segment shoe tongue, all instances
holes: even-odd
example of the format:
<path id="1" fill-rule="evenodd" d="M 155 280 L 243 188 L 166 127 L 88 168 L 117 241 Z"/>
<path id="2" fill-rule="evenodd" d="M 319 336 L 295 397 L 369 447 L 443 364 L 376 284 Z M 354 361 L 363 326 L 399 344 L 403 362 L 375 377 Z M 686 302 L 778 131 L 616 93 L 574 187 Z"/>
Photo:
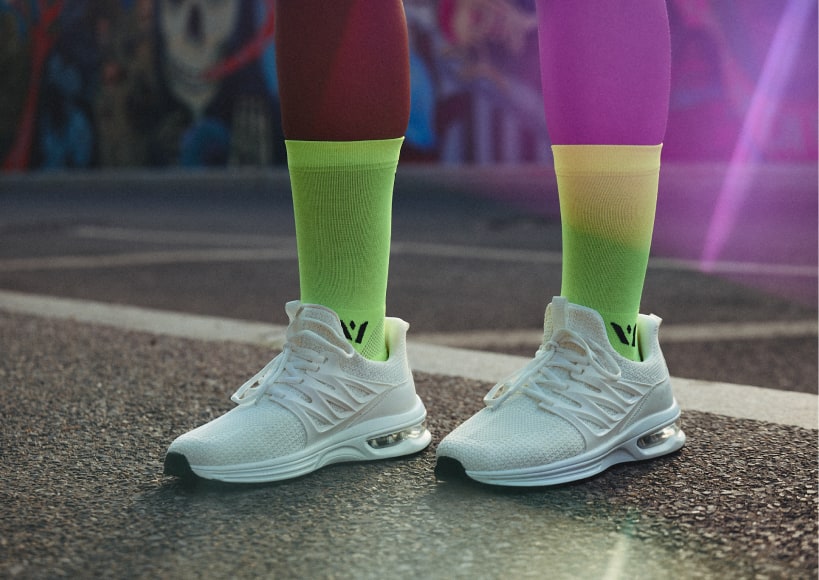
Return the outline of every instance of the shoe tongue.
<path id="1" fill-rule="evenodd" d="M 301 346 L 315 346 L 313 341 L 308 339 L 309 335 L 300 331 L 310 331 L 319 336 L 325 341 L 346 351 L 348 343 L 344 337 L 338 317 L 333 311 L 323 306 L 310 304 L 303 304 L 298 301 L 291 301 L 286 306 L 286 311 L 290 320 L 288 331 L 288 339 Z"/>
<path id="2" fill-rule="evenodd" d="M 566 328 L 566 311 L 568 304 L 565 298 L 559 297 L 554 297 L 551 303 L 547 306 L 544 317 L 544 343 L 552 338 L 557 331 Z"/>
<path id="3" fill-rule="evenodd" d="M 582 336 L 588 342 L 603 345 L 607 344 L 608 338 L 600 315 L 592 309 L 569 303 L 564 297 L 555 297 L 552 302 L 547 308 L 544 319 L 544 342 L 548 341 L 561 330 L 570 330 Z"/>

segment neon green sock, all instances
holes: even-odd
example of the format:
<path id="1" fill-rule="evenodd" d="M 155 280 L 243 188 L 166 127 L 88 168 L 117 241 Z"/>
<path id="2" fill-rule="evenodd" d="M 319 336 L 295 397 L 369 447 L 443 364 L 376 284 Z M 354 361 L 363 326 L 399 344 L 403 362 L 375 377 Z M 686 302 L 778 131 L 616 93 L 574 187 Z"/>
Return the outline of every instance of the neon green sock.
<path id="1" fill-rule="evenodd" d="M 597 310 L 603 317 L 611 344 L 622 356 L 639 361 L 636 326 L 649 255 L 655 215 L 659 174 L 661 146 L 589 145 L 563 145 L 553 147 L 561 210 L 563 245 L 563 266 L 561 294 L 571 302 Z"/>
<path id="2" fill-rule="evenodd" d="M 403 138 L 382 140 L 340 142 L 286 141 L 295 215 L 301 294 L 302 302 L 319 304 L 332 309 L 339 315 L 347 338 L 362 355 L 372 360 L 386 360 L 388 355 L 384 337 L 384 324 L 390 245 L 393 184 Z"/>

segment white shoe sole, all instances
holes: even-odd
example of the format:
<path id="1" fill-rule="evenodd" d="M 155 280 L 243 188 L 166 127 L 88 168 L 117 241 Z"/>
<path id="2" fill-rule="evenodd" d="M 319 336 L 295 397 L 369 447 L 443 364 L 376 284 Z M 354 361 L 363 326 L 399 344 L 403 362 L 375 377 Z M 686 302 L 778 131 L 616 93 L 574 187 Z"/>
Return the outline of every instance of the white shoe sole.
<path id="1" fill-rule="evenodd" d="M 260 462 L 214 466 L 189 464 L 182 454 L 170 452 L 166 458 L 166 474 L 182 476 L 187 467 L 195 475 L 203 479 L 234 483 L 258 483 L 279 481 L 305 475 L 331 464 L 343 462 L 378 460 L 413 454 L 422 451 L 430 444 L 432 437 L 425 425 L 426 410 L 418 397 L 416 405 L 412 411 L 400 415 L 370 420 L 327 437 L 297 453 Z"/>
<path id="2" fill-rule="evenodd" d="M 675 401 L 674 406 L 663 412 L 647 417 L 633 425 L 614 439 L 582 454 L 568 459 L 546 465 L 520 469 L 493 471 L 463 471 L 467 476 L 479 482 L 493 485 L 526 487 L 556 485 L 584 479 L 598 474 L 616 464 L 650 459 L 675 452 L 684 446 L 686 437 L 679 424 L 680 410 Z"/>

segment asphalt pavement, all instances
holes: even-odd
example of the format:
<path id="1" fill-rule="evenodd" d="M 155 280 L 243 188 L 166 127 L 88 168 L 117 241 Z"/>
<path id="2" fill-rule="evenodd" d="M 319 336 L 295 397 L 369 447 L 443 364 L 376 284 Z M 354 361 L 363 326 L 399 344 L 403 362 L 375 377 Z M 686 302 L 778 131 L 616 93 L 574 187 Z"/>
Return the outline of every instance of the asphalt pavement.
<path id="1" fill-rule="evenodd" d="M 660 340 L 681 394 L 696 399 L 683 405 L 683 427 L 690 439 L 681 452 L 652 462 L 619 466 L 591 480 L 552 488 L 506 490 L 463 482 L 437 482 L 433 476 L 434 447 L 449 430 L 473 413 L 503 365 L 513 365 L 537 349 L 544 306 L 560 289 L 560 227 L 552 174 L 541 168 L 474 170 L 406 167 L 397 174 L 388 310 L 409 321 L 418 389 L 430 413 L 433 446 L 413 458 L 370 464 L 337 465 L 291 482 L 258 486 L 186 485 L 162 475 L 163 453 L 173 437 L 227 410 L 230 393 L 275 354 L 285 318 L 283 304 L 299 295 L 294 228 L 286 173 L 279 171 L 57 174 L 0 178 L 0 385 L 3 517 L 0 526 L 0 576 L 27 578 L 71 577 L 482 578 L 650 578 L 671 574 L 681 578 L 815 578 L 817 573 L 817 443 L 816 168 L 756 168 L 752 188 L 727 231 L 720 259 L 706 266 L 701 261 L 702 239 L 710 232 L 707 208 L 718 203 L 725 167 L 672 167 L 664 170 L 653 254 L 642 309 L 664 317 Z M 773 190 L 788 202 L 774 204 L 765 193 Z M 469 356 L 495 365 L 460 364 Z"/>

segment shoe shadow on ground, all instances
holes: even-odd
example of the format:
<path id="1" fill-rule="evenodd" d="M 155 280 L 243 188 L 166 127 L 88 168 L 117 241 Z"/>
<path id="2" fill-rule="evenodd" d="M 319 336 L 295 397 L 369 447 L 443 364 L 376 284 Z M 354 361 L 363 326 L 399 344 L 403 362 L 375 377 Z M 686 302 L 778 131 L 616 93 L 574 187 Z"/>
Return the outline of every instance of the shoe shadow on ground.
<path id="1" fill-rule="evenodd" d="M 311 575 L 331 564 L 338 576 L 375 577 L 380 572 L 410 570 L 424 577 L 496 576 L 527 576 L 538 570 L 550 570 L 552 577 L 604 576 L 613 569 L 640 577 L 655 575 L 672 565 L 690 575 L 715 573 L 714 562 L 695 536 L 652 513 L 644 513 L 640 504 L 622 501 L 633 486 L 656 485 L 645 481 L 668 474 L 681 459 L 672 456 L 644 465 L 614 468 L 602 476 L 582 482 L 544 488 L 505 488 L 481 484 L 462 477 L 449 477 L 445 483 L 434 478 L 434 449 L 404 459 L 334 465 L 298 479 L 269 484 L 223 484 L 197 479 L 193 484 L 174 478 L 138 496 L 133 509 L 141 515 L 137 521 L 153 530 L 160 529 L 165 537 L 183 539 L 183 546 L 165 546 L 166 560 L 189 560 L 208 546 L 242 550 L 244 542 L 256 543 L 264 537 L 265 560 L 276 563 L 275 570 L 286 576 Z M 304 561 L 296 555 L 312 554 Z M 220 538 L 219 530 L 230 530 Z"/>

